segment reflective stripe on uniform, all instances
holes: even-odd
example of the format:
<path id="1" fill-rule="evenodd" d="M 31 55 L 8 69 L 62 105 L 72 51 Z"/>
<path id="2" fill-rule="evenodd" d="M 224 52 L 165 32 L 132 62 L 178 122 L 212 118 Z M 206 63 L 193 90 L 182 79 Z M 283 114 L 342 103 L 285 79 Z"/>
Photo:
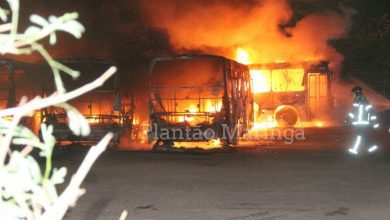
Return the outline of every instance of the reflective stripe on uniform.
<path id="1" fill-rule="evenodd" d="M 358 135 L 355 143 L 352 149 L 351 147 L 349 150 L 349 152 L 356 154 L 358 153 L 357 151 L 359 147 L 361 140 L 362 137 L 359 135 L 359 137 Z"/>
<path id="2" fill-rule="evenodd" d="M 378 147 L 379 146 L 375 145 L 368 149 L 369 152 L 372 152 L 378 149 Z"/>
<path id="3" fill-rule="evenodd" d="M 369 122 L 367 121 L 356 121 L 358 122 L 354 122 L 351 124 L 356 125 L 369 125 Z"/>

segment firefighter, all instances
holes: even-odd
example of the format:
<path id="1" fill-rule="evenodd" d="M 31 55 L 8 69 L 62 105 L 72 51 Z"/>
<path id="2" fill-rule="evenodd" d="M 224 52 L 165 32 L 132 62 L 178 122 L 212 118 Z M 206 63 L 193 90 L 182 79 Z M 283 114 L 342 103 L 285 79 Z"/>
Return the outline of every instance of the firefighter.
<path id="1" fill-rule="evenodd" d="M 354 144 L 349 150 L 350 153 L 357 155 L 359 152 L 360 147 L 365 147 L 368 153 L 372 153 L 378 150 L 378 146 L 370 139 L 368 133 L 372 128 L 375 129 L 379 128 L 379 124 L 377 121 L 377 117 L 372 107 L 364 95 L 361 87 L 356 86 L 351 90 L 354 94 L 353 110 L 348 116 L 347 122 L 353 126 L 356 130 L 356 136 Z"/>

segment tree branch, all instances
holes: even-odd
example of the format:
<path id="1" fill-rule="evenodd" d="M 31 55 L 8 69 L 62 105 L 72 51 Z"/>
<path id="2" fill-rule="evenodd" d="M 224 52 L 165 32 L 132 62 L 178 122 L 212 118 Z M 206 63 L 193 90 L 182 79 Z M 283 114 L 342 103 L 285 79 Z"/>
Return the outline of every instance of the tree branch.
<path id="1" fill-rule="evenodd" d="M 82 182 L 90 170 L 93 164 L 100 155 L 106 148 L 110 141 L 113 137 L 113 133 L 107 133 L 99 143 L 91 148 L 78 169 L 71 179 L 70 183 L 61 195 L 55 202 L 52 206 L 47 209 L 47 212 L 44 213 L 41 219 L 44 220 L 56 220 L 62 219 L 66 212 L 68 208 L 74 204 L 78 198 L 80 194 L 80 186 Z"/>
<path id="2" fill-rule="evenodd" d="M 55 93 L 46 98 L 36 98 L 24 104 L 17 107 L 0 110 L 0 117 L 10 116 L 21 113 L 24 115 L 29 112 L 33 112 L 33 111 L 62 103 L 66 102 L 92 90 L 100 86 L 117 71 L 116 67 L 112 66 L 104 73 L 98 78 L 92 82 L 85 85 L 77 89 L 64 94 L 59 95 Z"/>

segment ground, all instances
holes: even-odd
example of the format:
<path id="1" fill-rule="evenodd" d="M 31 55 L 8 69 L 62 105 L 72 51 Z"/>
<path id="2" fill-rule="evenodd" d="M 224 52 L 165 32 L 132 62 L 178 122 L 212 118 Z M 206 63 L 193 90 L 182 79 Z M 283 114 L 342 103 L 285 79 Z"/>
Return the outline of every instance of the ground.
<path id="1" fill-rule="evenodd" d="M 240 149 L 236 152 L 224 153 L 160 153 L 108 150 L 97 162 L 83 184 L 88 192 L 78 201 L 77 206 L 68 212 L 65 219 L 118 219 L 122 210 L 126 209 L 129 213 L 128 219 L 303 219 L 389 219 L 390 210 L 390 154 L 384 146 L 380 153 L 373 157 L 355 158 L 348 156 L 345 152 L 345 142 L 334 137 L 325 148 L 322 140 L 313 140 L 289 146 L 277 144 L 261 147 Z M 67 153 L 56 160 L 56 166 L 65 165 L 73 172 L 80 162 L 86 150 L 78 149 Z"/>

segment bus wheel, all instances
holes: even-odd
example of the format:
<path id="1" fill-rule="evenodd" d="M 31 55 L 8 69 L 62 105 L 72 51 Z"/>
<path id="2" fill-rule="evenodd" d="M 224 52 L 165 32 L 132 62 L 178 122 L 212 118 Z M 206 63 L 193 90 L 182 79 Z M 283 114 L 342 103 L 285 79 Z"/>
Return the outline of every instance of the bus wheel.
<path id="1" fill-rule="evenodd" d="M 274 112 L 274 116 L 275 120 L 280 127 L 292 127 L 297 123 L 299 119 L 299 115 L 298 111 L 294 106 L 288 105 L 280 105 Z"/>
<path id="2" fill-rule="evenodd" d="M 164 140 L 158 139 L 160 140 L 157 140 L 155 144 L 153 146 L 152 150 L 154 151 L 158 151 L 166 149 L 169 149 L 173 147 L 174 142 L 171 140 Z"/>

